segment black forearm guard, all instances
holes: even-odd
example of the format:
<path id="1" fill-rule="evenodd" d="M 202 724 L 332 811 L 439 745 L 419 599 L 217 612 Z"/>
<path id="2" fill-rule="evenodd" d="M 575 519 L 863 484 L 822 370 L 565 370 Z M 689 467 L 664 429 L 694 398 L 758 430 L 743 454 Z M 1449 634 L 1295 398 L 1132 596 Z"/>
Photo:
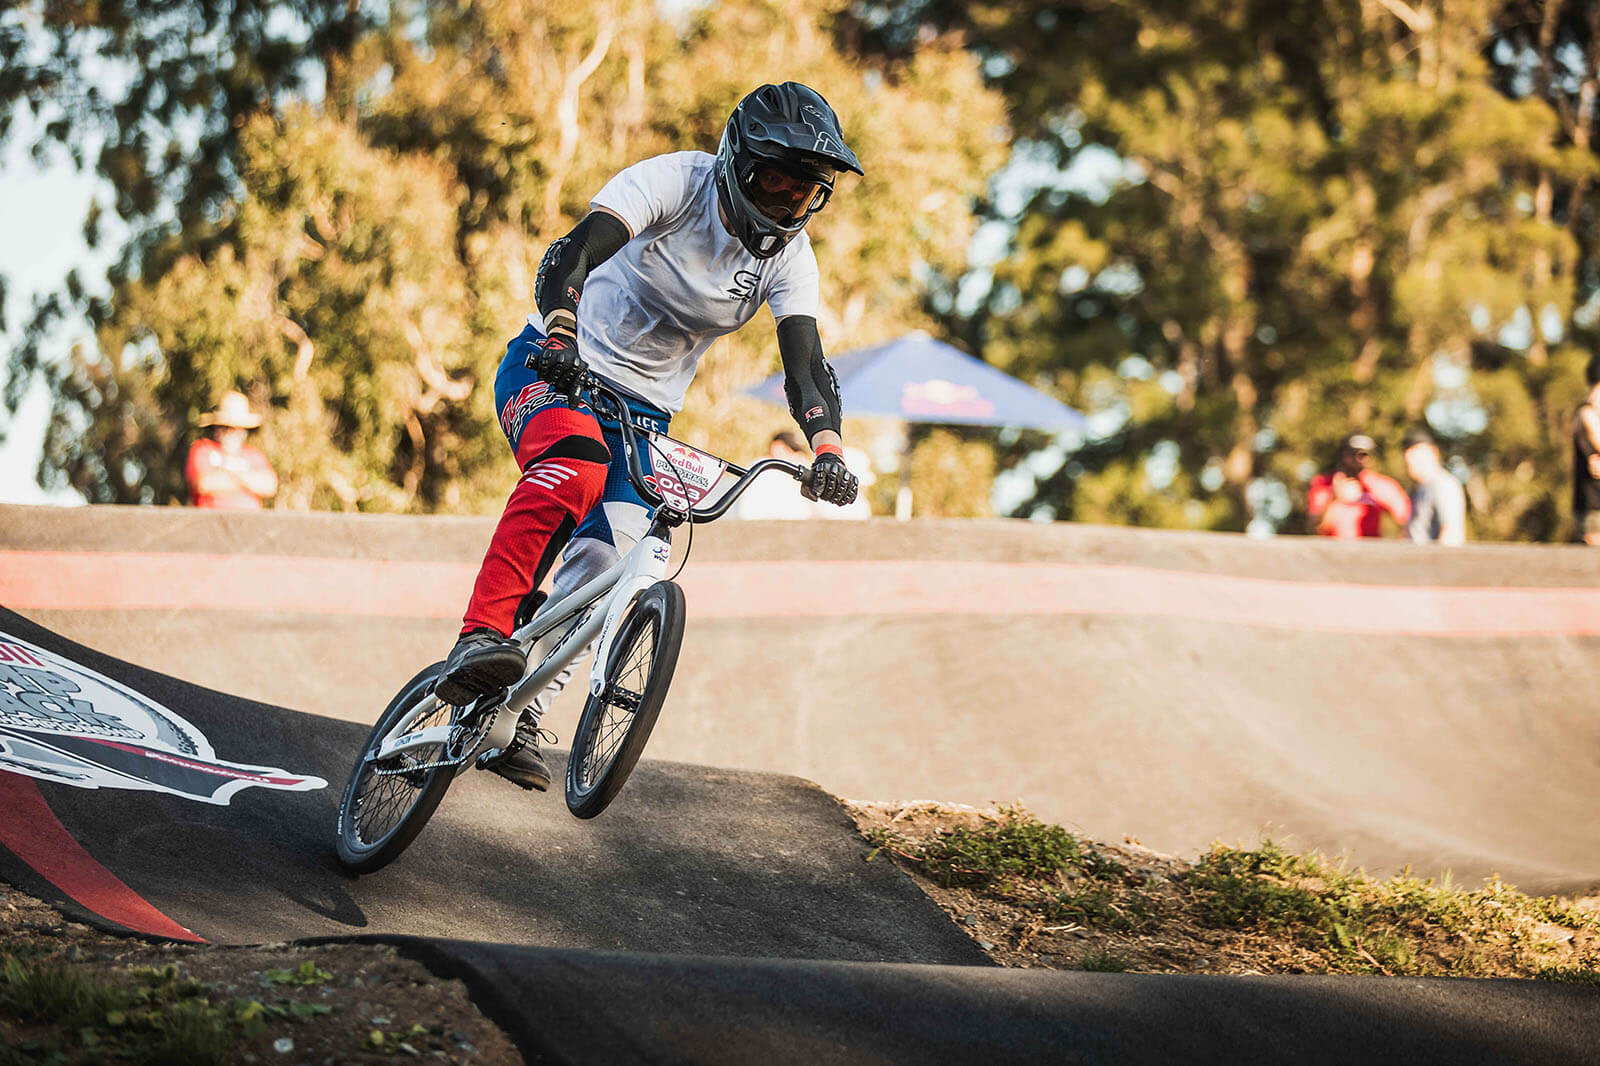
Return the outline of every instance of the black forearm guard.
<path id="1" fill-rule="evenodd" d="M 831 367 L 824 357 L 815 318 L 797 315 L 784 318 L 777 326 L 780 351 L 785 377 L 784 388 L 790 411 L 809 441 L 822 430 L 841 431 L 842 408 L 837 380 Z"/>
<path id="2" fill-rule="evenodd" d="M 575 318 L 585 278 L 593 270 L 623 247 L 630 238 L 627 227 L 619 218 L 606 212 L 592 211 L 582 219 L 572 231 L 551 244 L 542 259 L 537 273 L 534 290 L 535 303 L 547 322 L 552 313 L 567 312 Z"/>

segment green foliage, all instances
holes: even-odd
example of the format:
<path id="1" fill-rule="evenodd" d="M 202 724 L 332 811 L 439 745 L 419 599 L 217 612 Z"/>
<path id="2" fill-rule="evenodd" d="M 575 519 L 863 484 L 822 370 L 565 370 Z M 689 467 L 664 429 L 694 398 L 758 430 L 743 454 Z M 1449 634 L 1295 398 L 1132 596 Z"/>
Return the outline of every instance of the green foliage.
<path id="1" fill-rule="evenodd" d="M 1294 926 L 1321 927 L 1326 921 L 1331 930 L 1339 915 L 1318 895 L 1306 889 L 1278 880 L 1298 872 L 1298 861 L 1269 844 L 1256 851 L 1238 851 L 1218 847 L 1207 854 L 1185 880 L 1199 895 L 1195 911 L 1206 923 L 1221 927 L 1255 926 L 1277 931 Z"/>
<path id="2" fill-rule="evenodd" d="M 263 984 L 270 985 L 314 986 L 324 984 L 333 979 L 333 975 L 317 966 L 314 961 L 307 959 L 293 969 L 269 969 L 262 975 Z"/>
<path id="3" fill-rule="evenodd" d="M 428 1034 L 427 1028 L 419 1024 L 413 1024 L 408 1031 L 388 1031 L 380 1029 L 372 1029 L 366 1034 L 361 1043 L 362 1050 L 374 1053 L 390 1055 L 403 1054 L 414 1057 L 419 1054 L 417 1046 Z"/>
<path id="4" fill-rule="evenodd" d="M 1600 918 L 1553 899 L 1531 898 L 1495 879 L 1472 892 L 1404 875 L 1382 881 L 1334 867 L 1315 857 L 1293 855 L 1268 842 L 1253 850 L 1213 847 L 1181 880 L 1193 896 L 1193 912 L 1206 924 L 1220 928 L 1262 930 L 1291 936 L 1301 945 L 1325 955 L 1336 969 L 1414 973 L 1425 945 L 1446 942 L 1509 941 L 1533 961 L 1547 948 L 1526 932 L 1533 922 L 1553 922 L 1572 929 L 1600 932 Z M 1476 972 L 1473 953 L 1466 952 L 1447 965 L 1446 971 L 1466 975 Z"/>
<path id="5" fill-rule="evenodd" d="M 1535 976 L 1542 980 L 1596 987 L 1600 987 L 1600 971 L 1591 968 L 1550 966 L 1539 969 Z"/>
<path id="6" fill-rule="evenodd" d="M 1111 892 L 1104 887 L 1092 886 L 1074 890 L 1062 890 L 1046 905 L 1044 913 L 1047 919 L 1054 922 L 1073 922 L 1088 926 L 1102 926 L 1112 928 L 1127 928 L 1130 924 L 1116 906 Z"/>
<path id="7" fill-rule="evenodd" d="M 1130 965 L 1127 958 L 1110 949 L 1098 948 L 1087 951 L 1077 959 L 1079 970 L 1094 972 L 1119 973 L 1128 971 Z"/>
<path id="8" fill-rule="evenodd" d="M 657 152 L 714 148 L 730 107 L 761 81 L 795 78 L 821 87 L 835 106 L 869 176 L 846 181 L 811 231 L 827 277 L 822 335 L 833 350 L 929 324 L 923 308 L 928 276 L 960 272 L 974 219 L 969 205 L 1005 152 L 1001 99 L 981 85 L 977 59 L 953 36 L 934 36 L 903 57 L 864 56 L 854 45 L 844 0 L 726 0 L 675 23 L 650 0 L 564 9 L 522 0 L 484 5 L 425 3 L 394 9 L 270 0 L 237 4 L 237 16 L 181 0 L 144 26 L 124 4 L 91 5 L 76 15 L 46 4 L 45 30 L 119 59 L 172 54 L 135 78 L 145 95 L 91 112 L 66 112 L 53 138 L 82 146 L 105 128 L 132 148 L 102 158 L 101 167 L 159 215 L 166 189 L 205 188 L 168 222 L 136 228 L 106 299 L 63 293 L 10 360 L 9 399 L 40 373 L 54 392 L 54 416 L 40 473 L 48 484 L 71 483 L 94 501 L 169 502 L 183 499 L 182 466 L 197 415 L 237 386 L 268 416 L 258 438 L 282 479 L 276 506 L 394 511 L 493 510 L 515 478 L 491 408 L 493 371 L 531 303 L 532 282 L 543 247 L 577 221 L 602 183 L 624 166 Z M 741 458 L 760 453 L 788 415 L 737 393 L 777 364 L 774 331 L 758 324 L 711 353 L 676 431 Z M 190 112 L 205 117 L 200 156 L 143 157 L 147 127 L 177 120 L 165 103 L 193 83 Z M 26 78 L 0 77 L 0 105 L 40 88 L 88 84 L 93 61 L 68 48 Z M 41 348 L 54 323 L 81 312 L 96 336 L 58 364 Z M 239 63 L 217 52 L 238 20 L 264 54 Z M 286 53 L 279 26 L 307 29 L 314 47 Z M 327 88 L 316 104 L 299 84 L 320 78 Z M 0 46 L 22 34 L 0 15 Z"/>
<path id="9" fill-rule="evenodd" d="M 1568 430 L 1592 319 L 1579 311 L 1600 286 L 1592 186 L 1600 170 L 1578 93 L 1600 73 L 1600 43 L 1585 25 L 1593 5 L 1523 5 L 1481 0 L 1446 0 L 1409 19 L 1404 4 L 1160 4 L 932 0 L 922 5 L 876 5 L 879 45 L 892 52 L 928 25 L 960 29 L 988 56 L 1032 172 L 1056 165 L 1074 180 L 1043 173 L 1030 200 L 994 200 L 990 216 L 1014 229 L 985 301 L 974 314 L 950 313 L 948 325 L 988 359 L 1086 409 L 1121 416 L 1123 424 L 1043 479 L 1021 513 L 1131 524 L 1241 529 L 1255 517 L 1300 532 L 1306 482 L 1348 432 L 1362 428 L 1384 445 L 1381 468 L 1404 478 L 1398 444 L 1407 426 L 1429 418 L 1449 457 L 1466 464 L 1477 536 L 1554 539 L 1567 532 Z M 1000 465 L 1018 462 L 1028 449 L 1007 447 Z"/>
<path id="10" fill-rule="evenodd" d="M 913 841 L 886 829 L 867 834 L 878 851 L 887 849 L 914 864 L 919 872 L 947 887 L 968 888 L 987 893 L 1038 914 L 1045 922 L 1072 923 L 1119 931 L 1134 931 L 1147 927 L 1160 909 L 1154 901 L 1132 888 L 1127 867 L 1117 860 L 1083 844 L 1060 826 L 1044 824 L 1020 807 L 1000 808 L 1000 818 L 971 828 L 960 826 L 938 832 L 929 839 Z"/>
<path id="11" fill-rule="evenodd" d="M 62 1026 L 74 1030 L 97 1025 L 109 1015 L 120 1011 L 130 1002 L 121 991 L 79 970 L 54 962 L 28 963 L 13 957 L 7 957 L 0 972 L 0 1005 L 26 1020 L 47 1019 L 59 1021 Z"/>
<path id="12" fill-rule="evenodd" d="M 1083 854 L 1076 839 L 1059 826 L 1047 825 L 1020 810 L 1008 809 L 1000 820 L 975 829 L 960 827 L 941 832 L 929 841 L 916 845 L 911 855 L 928 876 L 948 886 L 983 886 L 999 880 L 1043 878 L 1075 867 Z M 892 839 L 886 834 L 879 837 L 880 846 Z"/>
<path id="13" fill-rule="evenodd" d="M 249 1031 L 235 1028 L 233 1014 L 212 1004 L 207 985 L 181 976 L 175 965 L 130 970 L 131 985 L 53 960 L 27 961 L 7 954 L 0 965 L 0 1012 L 17 1018 L 40 1031 L 14 1061 L 81 1063 L 105 1061 L 109 1057 L 149 1066 L 217 1066 L 235 1061 L 237 1040 Z"/>

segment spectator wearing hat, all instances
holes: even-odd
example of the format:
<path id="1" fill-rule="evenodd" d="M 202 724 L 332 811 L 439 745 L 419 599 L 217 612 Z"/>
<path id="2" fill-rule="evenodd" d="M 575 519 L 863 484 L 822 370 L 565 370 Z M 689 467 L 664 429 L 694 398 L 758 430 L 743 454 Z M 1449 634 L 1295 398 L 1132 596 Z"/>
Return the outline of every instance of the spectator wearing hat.
<path id="1" fill-rule="evenodd" d="M 1351 539 L 1381 537 L 1381 515 L 1386 512 L 1403 527 L 1409 521 L 1411 510 L 1410 499 L 1397 481 L 1368 467 L 1377 448 L 1371 437 L 1358 433 L 1350 436 L 1343 442 L 1331 470 L 1313 477 L 1308 492 L 1308 514 L 1315 522 L 1315 532 L 1321 535 Z"/>
<path id="2" fill-rule="evenodd" d="M 276 494 L 278 479 L 265 455 L 258 449 L 246 442 L 249 431 L 261 425 L 262 417 L 251 410 L 247 399 L 241 392 L 229 391 L 223 397 L 216 410 L 201 416 L 199 426 L 212 429 L 212 434 L 195 441 L 188 454 L 186 472 L 191 502 L 196 507 L 242 510 L 260 509 L 263 500 Z"/>
<path id="3" fill-rule="evenodd" d="M 1586 368 L 1586 380 L 1589 390 L 1584 400 L 1576 410 L 1572 427 L 1573 453 L 1573 508 L 1577 540 L 1588 545 L 1600 546 L 1600 352 L 1589 358 Z"/>
<path id="4" fill-rule="evenodd" d="M 1461 483 L 1442 463 L 1437 443 L 1427 428 L 1419 426 L 1409 431 L 1403 439 L 1404 458 L 1408 474 L 1414 486 L 1410 496 L 1411 515 L 1406 527 L 1412 541 L 1420 544 L 1433 543 L 1449 546 L 1464 545 L 1466 538 L 1466 497 Z"/>

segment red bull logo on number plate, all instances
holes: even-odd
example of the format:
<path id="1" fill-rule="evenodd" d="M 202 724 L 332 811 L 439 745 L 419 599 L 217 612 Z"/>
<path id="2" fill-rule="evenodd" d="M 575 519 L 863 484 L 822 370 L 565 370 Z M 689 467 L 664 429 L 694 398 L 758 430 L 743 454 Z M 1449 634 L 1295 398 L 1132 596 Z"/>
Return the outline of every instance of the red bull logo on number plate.
<path id="1" fill-rule="evenodd" d="M 326 780 L 271 767 L 240 764 L 219 760 L 207 739 L 196 727 L 154 701 L 98 673 L 19 638 L 0 632 L 0 770 L 83 788 L 115 788 L 160 792 L 224 806 L 242 789 L 253 787 L 290 791 L 325 789 Z"/>

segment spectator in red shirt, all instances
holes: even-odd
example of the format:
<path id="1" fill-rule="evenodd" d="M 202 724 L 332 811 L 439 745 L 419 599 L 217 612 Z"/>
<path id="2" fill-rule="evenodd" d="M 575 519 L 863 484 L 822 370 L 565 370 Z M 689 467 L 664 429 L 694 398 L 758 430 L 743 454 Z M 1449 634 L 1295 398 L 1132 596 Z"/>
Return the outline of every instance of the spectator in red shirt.
<path id="1" fill-rule="evenodd" d="M 191 501 L 197 507 L 245 510 L 261 509 L 262 500 L 276 494 L 278 479 L 265 455 L 258 449 L 246 443 L 248 432 L 261 424 L 263 417 L 252 411 L 245 396 L 235 390 L 224 394 L 217 410 L 202 416 L 199 426 L 214 428 L 213 436 L 200 438 L 192 445 L 187 458 L 186 471 Z"/>
<path id="2" fill-rule="evenodd" d="M 1350 539 L 1382 536 L 1381 517 L 1385 511 L 1404 529 L 1411 512 L 1409 496 L 1396 480 L 1370 469 L 1368 465 L 1376 449 L 1372 438 L 1363 434 L 1352 434 L 1342 445 L 1332 469 L 1313 478 L 1308 493 L 1308 512 L 1319 535 Z"/>

